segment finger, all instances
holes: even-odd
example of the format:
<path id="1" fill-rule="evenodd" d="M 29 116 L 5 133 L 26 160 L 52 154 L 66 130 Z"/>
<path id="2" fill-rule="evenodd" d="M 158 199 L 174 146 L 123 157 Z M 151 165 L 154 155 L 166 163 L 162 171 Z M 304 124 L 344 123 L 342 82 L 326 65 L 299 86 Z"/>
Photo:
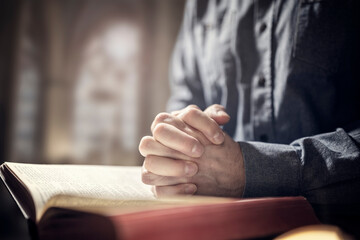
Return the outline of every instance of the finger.
<path id="1" fill-rule="evenodd" d="M 188 156 L 196 158 L 200 157 L 203 153 L 204 149 L 203 145 L 195 137 L 191 136 L 185 132 L 180 130 L 172 125 L 161 123 L 155 127 L 153 132 L 153 136 L 155 140 L 170 148 L 180 152 Z"/>
<path id="2" fill-rule="evenodd" d="M 212 142 L 208 140 L 208 138 L 202 133 L 198 130 L 188 125 L 182 130 L 182 131 L 195 138 L 203 145 L 201 146 L 205 146 L 211 144 L 212 144 Z"/>
<path id="3" fill-rule="evenodd" d="M 173 177 L 157 175 L 146 170 L 142 172 L 142 182 L 145 184 L 150 185 L 159 186 L 176 185 L 182 183 L 186 183 L 188 182 L 188 178 L 182 177 Z"/>
<path id="4" fill-rule="evenodd" d="M 200 109 L 197 105 L 192 105 L 194 104 L 190 105 L 189 105 L 185 108 L 180 110 L 174 111 L 171 112 L 171 115 L 177 116 L 185 110 L 189 108 L 193 108 L 201 110 Z"/>
<path id="5" fill-rule="evenodd" d="M 169 186 L 155 186 L 154 191 L 155 196 L 156 196 L 160 198 L 164 197 L 168 197 L 180 195 L 192 195 L 196 192 L 197 188 L 195 184 L 191 184 L 190 183 L 186 184 L 181 184 Z"/>
<path id="6" fill-rule="evenodd" d="M 161 123 L 166 123 L 174 126 L 181 130 L 185 128 L 186 126 L 186 124 L 181 120 L 173 115 L 172 115 L 168 113 L 161 113 L 157 115 L 152 123 L 151 128 L 151 132 L 153 133 L 156 126 Z"/>
<path id="7" fill-rule="evenodd" d="M 146 136 L 141 139 L 139 146 L 139 151 L 141 155 L 145 157 L 150 155 L 154 155 L 176 159 L 186 160 L 190 160 L 192 159 L 188 156 L 180 152 L 167 147 L 154 139 L 154 138 L 150 136 Z"/>
<path id="8" fill-rule="evenodd" d="M 161 113 L 156 116 L 156 117 L 152 124 L 151 129 L 151 130 L 154 135 L 154 131 L 156 127 L 156 126 L 162 123 L 165 123 L 173 126 L 193 137 L 197 139 L 198 141 L 204 145 L 210 143 L 206 137 L 199 131 L 192 127 L 185 124 L 185 122 L 178 117 L 175 116 L 171 114 L 165 113 Z M 194 105 L 190 105 L 188 108 L 199 109 Z M 183 111 L 185 110 L 180 110 Z"/>
<path id="9" fill-rule="evenodd" d="M 149 156 L 145 157 L 143 165 L 146 170 L 155 174 L 163 176 L 185 177 L 185 176 L 189 177 L 194 175 L 198 172 L 198 168 L 197 164 L 191 161 L 176 160 L 164 157 L 163 157 L 151 155 Z"/>
<path id="10" fill-rule="evenodd" d="M 230 116 L 226 113 L 225 107 L 222 106 L 218 104 L 215 104 L 210 106 L 203 112 L 206 114 L 211 118 L 217 122 L 217 124 L 222 125 L 226 124 L 230 120 Z"/>
<path id="11" fill-rule="evenodd" d="M 218 124 L 206 114 L 200 110 L 198 109 L 193 108 L 189 108 L 177 116 L 180 118 L 187 124 L 203 133 L 207 138 L 210 141 L 215 144 L 222 144 L 224 140 L 224 134 L 222 130 Z"/>

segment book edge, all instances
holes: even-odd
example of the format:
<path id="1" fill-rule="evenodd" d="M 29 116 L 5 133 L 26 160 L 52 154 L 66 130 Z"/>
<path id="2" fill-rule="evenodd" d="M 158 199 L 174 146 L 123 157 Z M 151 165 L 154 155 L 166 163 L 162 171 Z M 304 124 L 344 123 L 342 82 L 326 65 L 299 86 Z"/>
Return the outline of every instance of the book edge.
<path id="1" fill-rule="evenodd" d="M 31 214 L 26 212 L 15 193 L 12 191 L 4 174 L 5 171 L 9 171 L 9 173 L 13 175 L 17 180 L 19 180 L 10 169 L 7 168 L 7 161 L 0 166 L 0 177 L 2 180 L 8 191 L 16 203 L 22 213 L 26 219 L 30 219 L 34 220 L 36 217 L 37 216 L 32 217 Z M 23 185 L 23 183 L 21 182 L 19 183 Z M 29 192 L 30 196 L 32 195 Z"/>

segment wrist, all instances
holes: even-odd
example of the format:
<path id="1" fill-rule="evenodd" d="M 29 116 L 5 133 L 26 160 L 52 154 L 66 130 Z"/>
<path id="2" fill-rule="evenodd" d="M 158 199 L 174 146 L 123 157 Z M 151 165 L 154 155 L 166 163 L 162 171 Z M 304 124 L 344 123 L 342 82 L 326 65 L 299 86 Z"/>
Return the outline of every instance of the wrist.
<path id="1" fill-rule="evenodd" d="M 243 197 L 243 192 L 244 194 L 246 180 L 245 167 L 244 159 L 240 144 L 238 143 L 237 142 L 238 148 L 238 152 L 236 156 L 237 160 L 239 164 L 240 169 L 239 176 L 239 190 L 238 197 Z"/>

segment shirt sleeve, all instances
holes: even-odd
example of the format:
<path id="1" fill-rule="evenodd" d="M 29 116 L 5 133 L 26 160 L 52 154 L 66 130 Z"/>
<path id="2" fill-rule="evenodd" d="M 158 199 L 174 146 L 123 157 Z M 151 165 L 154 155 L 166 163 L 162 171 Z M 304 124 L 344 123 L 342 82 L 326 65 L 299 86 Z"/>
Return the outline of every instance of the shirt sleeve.
<path id="1" fill-rule="evenodd" d="M 205 106 L 205 103 L 202 84 L 200 79 L 196 57 L 196 51 L 194 37 L 192 33 L 194 24 L 196 20 L 195 13 L 195 1 L 189 1 L 186 3 L 182 25 L 177 40 L 174 50 L 170 66 L 170 75 L 169 73 L 171 96 L 168 102 L 167 109 L 169 111 L 179 110 L 191 104 L 195 104 L 204 110 Z"/>
<path id="2" fill-rule="evenodd" d="M 290 196 L 301 195 L 306 197 L 312 204 L 345 204 L 358 203 L 360 195 L 360 122 L 358 122 L 353 129 L 347 130 L 340 128 L 333 132 L 302 138 L 288 145 L 263 143 L 259 142 L 241 142 L 239 143 L 242 150 L 245 163 L 246 179 L 246 185 L 243 197 L 280 196 Z"/>

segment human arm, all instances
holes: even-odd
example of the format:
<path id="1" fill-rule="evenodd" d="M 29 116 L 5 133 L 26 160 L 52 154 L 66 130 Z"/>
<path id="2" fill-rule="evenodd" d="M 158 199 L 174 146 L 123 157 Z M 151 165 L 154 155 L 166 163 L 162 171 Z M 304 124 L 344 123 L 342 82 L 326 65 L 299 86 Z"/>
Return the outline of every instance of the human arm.
<path id="1" fill-rule="evenodd" d="M 357 202 L 360 196 L 360 150 L 359 146 L 360 138 L 360 125 L 356 123 L 352 129 L 346 129 L 340 128 L 333 132 L 326 133 L 299 139 L 293 142 L 289 145 L 281 144 L 274 144 L 255 142 L 239 142 L 242 149 L 246 167 L 246 174 L 247 184 L 244 193 L 244 197 L 270 196 L 301 195 L 305 196 L 311 203 L 322 204 L 345 204 Z"/>
<path id="2" fill-rule="evenodd" d="M 300 195 L 306 196 L 311 203 L 324 204 L 340 204 L 356 202 L 360 194 L 359 189 L 360 165 L 360 152 L 359 147 L 360 129 L 357 123 L 350 129 L 339 129 L 333 132 L 318 135 L 299 139 L 288 145 L 284 144 L 275 144 L 256 142 L 240 142 L 240 160 L 244 160 L 241 171 L 237 167 L 238 172 L 235 174 L 228 168 L 231 173 L 226 176 L 234 174 L 240 186 L 246 183 L 243 197 L 279 196 Z M 177 185 L 177 183 L 188 183 L 195 179 L 187 178 L 176 183 L 176 180 L 182 178 L 181 174 L 171 178 L 172 182 L 167 182 L 167 178 L 152 175 L 151 172 L 143 175 L 146 176 L 152 176 L 152 180 L 144 182 L 163 187 L 167 185 L 168 189 Z M 174 157 L 179 160 L 182 159 L 196 163 L 196 159 L 185 158 L 181 156 Z M 160 155 L 164 153 L 155 151 L 151 155 Z M 238 175 L 243 177 L 243 180 L 239 180 Z M 242 171 L 244 171 L 246 176 L 242 176 Z M 143 155 L 146 156 L 146 151 L 143 151 Z M 166 168 L 166 163 L 161 167 Z"/>

